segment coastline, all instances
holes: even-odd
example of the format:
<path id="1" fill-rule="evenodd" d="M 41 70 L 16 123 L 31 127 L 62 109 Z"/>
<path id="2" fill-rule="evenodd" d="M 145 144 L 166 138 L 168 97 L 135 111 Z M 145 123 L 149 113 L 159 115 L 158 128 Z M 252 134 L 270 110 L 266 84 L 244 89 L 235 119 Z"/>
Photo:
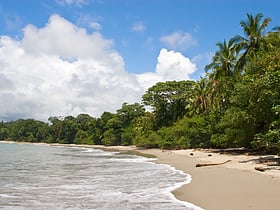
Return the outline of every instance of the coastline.
<path id="1" fill-rule="evenodd" d="M 272 156 L 228 154 L 222 154 L 207 150 L 171 150 L 149 149 L 140 149 L 133 146 L 113 146 L 91 145 L 77 145 L 45 144 L 52 146 L 61 146 L 84 147 L 115 151 L 127 152 L 131 154 L 148 156 L 149 157 L 156 157 L 155 163 L 167 164 L 190 175 L 193 179 L 189 184 L 186 184 L 172 192 L 176 199 L 185 202 L 193 204 L 203 209 L 210 210 L 248 210 L 261 210 L 266 209 L 275 210 L 279 210 L 280 176 L 279 156 Z M 268 166 L 267 163 L 258 163 L 272 158 L 276 158 L 278 164 L 274 166 Z M 231 161 L 221 165 L 200 167 L 196 167 L 196 164 L 223 163 L 228 160 Z M 255 170 L 255 167 L 262 167 L 271 169 L 264 172 Z M 2 142 L 5 143 L 22 143 L 20 142 Z"/>
<path id="2" fill-rule="evenodd" d="M 280 179 L 280 169 L 261 172 L 255 170 L 255 166 L 266 166 L 263 164 L 257 164 L 257 160 L 265 157 L 261 156 L 234 155 L 210 153 L 206 151 L 192 150 L 181 150 L 165 151 L 157 149 L 148 149 L 143 151 L 143 153 L 154 155 L 158 157 L 157 163 L 162 163 L 170 165 L 191 175 L 192 181 L 188 184 L 184 185 L 180 188 L 176 189 L 173 193 L 178 200 L 186 201 L 207 210 L 237 210 L 261 210 L 266 209 L 275 210 L 279 209 Z M 199 163 L 218 163 L 225 162 L 227 159 L 232 161 L 222 165 L 202 167 L 194 167 Z M 143 150 L 137 150 L 141 152 Z"/>
<path id="3" fill-rule="evenodd" d="M 122 151 L 140 155 L 149 155 L 158 159 L 152 162 L 163 164 L 167 164 L 190 175 L 192 179 L 190 183 L 178 188 L 172 192 L 176 199 L 192 204 L 206 210 L 262 210 L 266 209 L 275 210 L 279 210 L 280 178 L 280 169 L 279 162 L 277 166 L 268 166 L 263 160 L 274 159 L 280 161 L 279 156 L 267 155 L 251 155 L 229 154 L 222 154 L 206 150 L 172 150 L 150 149 L 140 149 L 133 146 L 93 146 L 93 148 Z M 197 164 L 225 163 L 226 164 L 201 167 L 196 167 Z M 256 167 L 270 168 L 263 172 L 255 170 Z"/>
<path id="4" fill-rule="evenodd" d="M 280 161 L 279 156 L 265 155 L 253 155 L 227 154 L 222 154 L 205 150 L 192 150 L 194 149 L 183 150 L 140 149 L 134 146 L 114 146 L 92 145 L 86 145 L 88 147 L 105 150 L 118 151 L 127 152 L 131 154 L 152 157 L 156 157 L 155 163 L 166 164 L 191 175 L 192 179 L 190 183 L 186 184 L 172 192 L 176 199 L 189 203 L 206 210 L 262 210 L 266 209 L 275 210 L 279 210 L 280 178 L 280 166 L 270 167 L 265 163 L 258 163 L 265 159 L 275 158 Z M 230 160 L 230 162 L 220 165 L 201 167 L 196 167 L 197 164 L 206 163 L 223 163 Z M 256 171 L 255 167 L 271 168 L 264 172 Z M 85 145 L 71 145 L 84 147 Z"/>

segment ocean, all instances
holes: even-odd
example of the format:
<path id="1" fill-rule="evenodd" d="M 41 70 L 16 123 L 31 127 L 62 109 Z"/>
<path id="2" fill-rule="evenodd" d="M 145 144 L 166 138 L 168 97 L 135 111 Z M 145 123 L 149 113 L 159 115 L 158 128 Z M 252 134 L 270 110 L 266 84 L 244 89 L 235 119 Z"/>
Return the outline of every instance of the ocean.
<path id="1" fill-rule="evenodd" d="M 171 191 L 190 181 L 190 176 L 167 165 L 153 163 L 149 158 L 133 155 L 124 154 L 120 152 L 103 151 L 98 149 L 74 147 L 53 146 L 33 144 L 14 144 L 0 143 L 0 209 L 11 210 L 84 210 L 88 209 L 95 210 L 163 210 L 183 210 L 200 209 L 188 203 L 176 200 Z"/>

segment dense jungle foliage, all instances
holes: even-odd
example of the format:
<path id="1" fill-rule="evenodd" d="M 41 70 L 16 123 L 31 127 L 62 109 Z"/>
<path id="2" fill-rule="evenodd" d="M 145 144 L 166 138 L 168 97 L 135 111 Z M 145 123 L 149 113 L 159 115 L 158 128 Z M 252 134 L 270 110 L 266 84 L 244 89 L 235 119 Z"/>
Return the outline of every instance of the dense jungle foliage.
<path id="1" fill-rule="evenodd" d="M 105 112 L 97 119 L 86 114 L 81 114 L 76 117 L 71 116 L 61 117 L 50 117 L 47 123 L 31 119 L 21 119 L 14 121 L 0 123 L 0 140 L 26 141 L 33 142 L 117 145 L 135 145 L 145 147 L 152 147 L 176 149 L 191 148 L 217 148 L 244 147 L 250 149 L 256 149 L 274 153 L 280 152 L 280 27 L 276 27 L 266 33 L 266 29 L 272 19 L 268 18 L 264 19 L 262 14 L 253 15 L 247 14 L 247 20 L 239 22 L 245 35 L 238 35 L 228 40 L 217 43 L 218 48 L 210 64 L 206 66 L 206 75 L 198 81 L 174 81 L 160 82 L 149 88 L 142 97 L 142 103 L 129 104 L 125 103 L 115 113 Z M 150 111 L 146 111 L 145 107 L 149 107 Z"/>

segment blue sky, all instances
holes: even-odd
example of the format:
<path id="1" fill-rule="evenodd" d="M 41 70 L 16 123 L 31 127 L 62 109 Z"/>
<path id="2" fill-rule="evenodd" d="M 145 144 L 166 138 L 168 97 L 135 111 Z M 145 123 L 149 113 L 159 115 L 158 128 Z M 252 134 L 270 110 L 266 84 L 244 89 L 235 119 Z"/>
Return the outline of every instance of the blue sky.
<path id="1" fill-rule="evenodd" d="M 280 25 L 279 1 L 273 0 L 179 0 L 33 0 L 0 0 L 0 83 L 0 99 L 6 103 L 0 104 L 0 120 L 31 117 L 44 120 L 49 116 L 58 115 L 74 115 L 84 112 L 98 117 L 104 110 L 113 112 L 120 107 L 123 102 L 141 102 L 141 96 L 148 87 L 159 81 L 187 79 L 198 79 L 204 74 L 204 66 L 210 62 L 212 56 L 216 49 L 216 43 L 228 39 L 237 34 L 243 35 L 239 22 L 246 19 L 246 13 L 254 14 L 263 13 L 264 17 L 272 17 L 268 30 L 275 26 Z"/>

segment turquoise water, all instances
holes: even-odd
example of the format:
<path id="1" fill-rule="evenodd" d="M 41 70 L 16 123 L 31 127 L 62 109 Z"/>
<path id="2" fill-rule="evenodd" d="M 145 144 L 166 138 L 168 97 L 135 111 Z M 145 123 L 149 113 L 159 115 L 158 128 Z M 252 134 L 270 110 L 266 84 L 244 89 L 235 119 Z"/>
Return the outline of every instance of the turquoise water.
<path id="1" fill-rule="evenodd" d="M 63 209 L 74 210 L 87 209 L 112 210 L 149 209 L 169 210 L 196 209 L 186 203 L 176 200 L 170 192 L 185 183 L 190 181 L 189 176 L 166 165 L 149 162 L 149 159 L 142 157 L 122 154 L 118 152 L 109 152 L 96 149 L 63 147 L 57 147 L 44 145 L 22 144 L 12 144 L 0 143 L 0 209 L 27 210 Z"/>

